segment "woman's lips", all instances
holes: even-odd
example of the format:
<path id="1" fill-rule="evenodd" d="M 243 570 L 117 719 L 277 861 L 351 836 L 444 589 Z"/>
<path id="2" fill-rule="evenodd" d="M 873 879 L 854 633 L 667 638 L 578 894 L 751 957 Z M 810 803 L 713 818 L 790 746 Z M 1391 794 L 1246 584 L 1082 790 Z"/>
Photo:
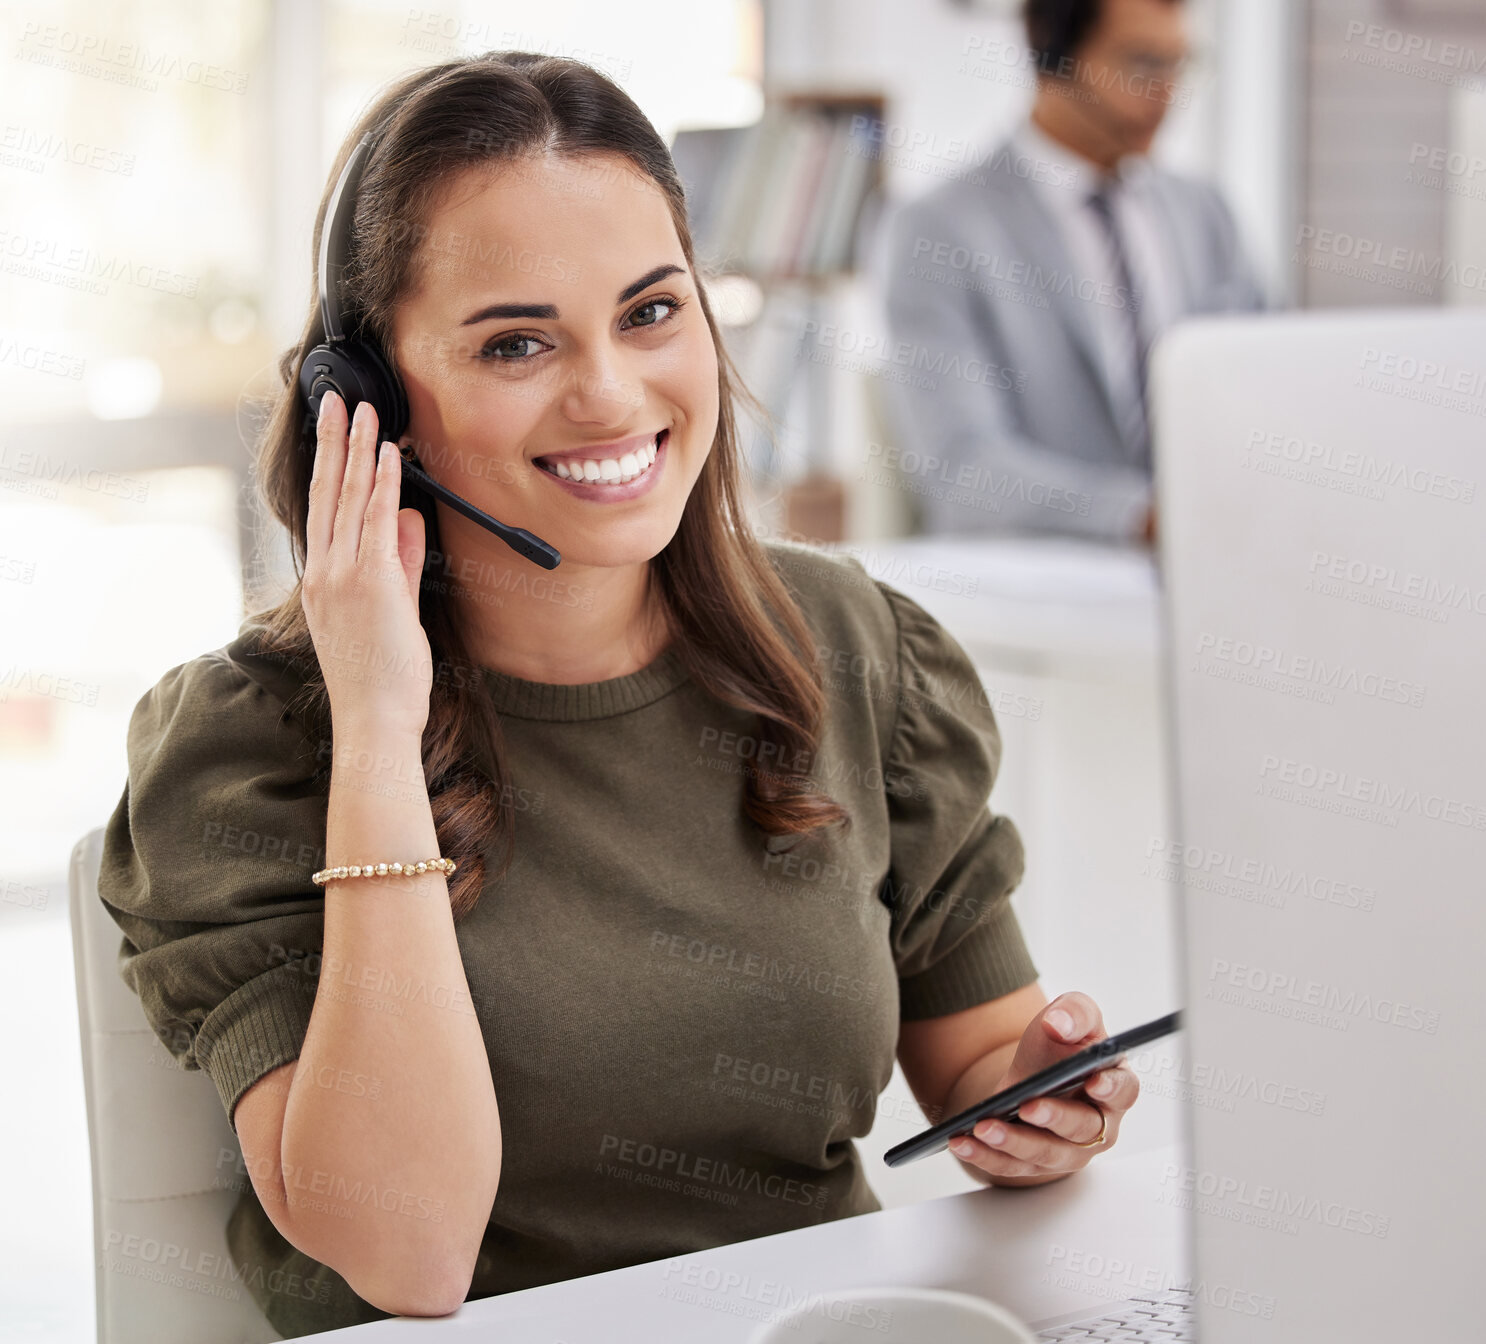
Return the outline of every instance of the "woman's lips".
<path id="1" fill-rule="evenodd" d="M 607 459 L 617 460 L 626 454 L 636 454 L 653 443 L 658 433 L 663 432 L 659 429 L 633 435 L 626 439 L 607 443 L 538 455 L 533 460 L 542 466 L 552 466 L 561 461 L 570 465 L 590 460 L 600 463 Z"/>
<path id="2" fill-rule="evenodd" d="M 620 501 L 634 498 L 648 491 L 661 470 L 669 437 L 669 429 L 664 429 L 654 436 L 647 447 L 615 457 L 585 459 L 575 455 L 556 457 L 539 457 L 534 460 L 541 471 L 570 492 L 584 498 L 605 501 Z M 566 477 L 559 472 L 558 463 L 569 473 Z"/>

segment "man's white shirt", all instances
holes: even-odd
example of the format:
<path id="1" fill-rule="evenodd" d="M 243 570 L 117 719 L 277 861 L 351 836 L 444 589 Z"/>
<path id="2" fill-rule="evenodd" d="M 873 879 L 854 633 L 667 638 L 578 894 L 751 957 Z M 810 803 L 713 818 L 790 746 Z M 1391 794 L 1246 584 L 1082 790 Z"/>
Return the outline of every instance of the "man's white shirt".
<path id="1" fill-rule="evenodd" d="M 1089 295 L 1086 305 L 1101 356 L 1105 381 L 1120 420 L 1125 422 L 1139 392 L 1125 313 L 1116 297 L 1119 284 L 1102 227 L 1088 201 L 1104 182 L 1104 169 L 1051 138 L 1028 118 L 1013 133 L 1013 147 L 1036 167 L 1028 180 L 1055 219 L 1075 268 L 1075 292 Z M 1147 346 L 1180 316 L 1183 301 L 1172 246 L 1151 193 L 1152 164 L 1143 155 L 1123 157 L 1115 169 L 1120 188 L 1113 194 L 1112 207 L 1132 281 L 1141 294 L 1137 318 Z"/>

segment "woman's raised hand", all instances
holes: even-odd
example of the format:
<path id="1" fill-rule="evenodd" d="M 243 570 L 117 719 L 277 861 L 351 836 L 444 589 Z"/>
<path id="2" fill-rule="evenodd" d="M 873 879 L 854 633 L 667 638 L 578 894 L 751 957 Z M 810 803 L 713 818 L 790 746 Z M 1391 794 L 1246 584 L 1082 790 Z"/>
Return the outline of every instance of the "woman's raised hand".
<path id="1" fill-rule="evenodd" d="M 397 447 L 389 443 L 377 451 L 377 416 L 369 401 L 359 403 L 348 433 L 345 403 L 333 392 L 323 394 L 317 430 L 317 446 L 309 497 L 307 551 L 301 591 L 306 617 L 337 725 L 351 723 L 380 731 L 421 733 L 427 721 L 432 680 L 432 652 L 418 614 L 419 581 L 425 556 L 424 520 L 416 508 L 399 509 L 401 462 Z"/>

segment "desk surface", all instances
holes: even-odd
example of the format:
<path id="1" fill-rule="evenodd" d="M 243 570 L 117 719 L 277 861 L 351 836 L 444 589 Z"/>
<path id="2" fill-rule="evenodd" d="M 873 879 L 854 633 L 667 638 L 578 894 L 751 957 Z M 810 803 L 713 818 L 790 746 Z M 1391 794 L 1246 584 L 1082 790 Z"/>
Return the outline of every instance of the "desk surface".
<path id="1" fill-rule="evenodd" d="M 665 1344 L 669 1341 L 746 1341 L 759 1323 L 814 1293 L 832 1294 L 866 1286 L 941 1287 L 993 1299 L 1029 1322 L 1126 1298 L 1136 1291 L 1182 1280 L 1187 1264 L 1183 1214 L 1169 1201 L 1171 1168 L 1182 1165 L 1179 1147 L 1167 1146 L 1124 1154 L 1114 1150 L 1075 1175 L 1050 1185 L 1021 1189 L 987 1188 L 465 1304 L 450 1318 L 394 1318 L 330 1333 L 367 1339 L 497 1339 L 505 1344 Z"/>

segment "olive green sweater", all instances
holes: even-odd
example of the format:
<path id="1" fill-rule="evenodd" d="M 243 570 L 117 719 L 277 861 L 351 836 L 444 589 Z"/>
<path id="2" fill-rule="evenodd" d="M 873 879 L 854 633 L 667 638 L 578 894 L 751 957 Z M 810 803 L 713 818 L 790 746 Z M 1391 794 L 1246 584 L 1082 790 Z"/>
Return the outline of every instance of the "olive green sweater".
<path id="1" fill-rule="evenodd" d="M 807 773 L 853 816 L 849 831 L 769 843 L 740 810 L 757 743 L 750 716 L 714 700 L 690 680 L 671 649 L 637 673 L 586 685 L 539 684 L 484 670 L 502 723 L 515 819 L 515 859 L 455 928 L 473 1005 L 483 1030 L 501 1116 L 504 1167 L 468 1297 L 475 1299 L 878 1210 L 852 1139 L 868 1133 L 893 1068 L 900 1021 L 948 1014 L 1003 995 L 1037 978 L 1008 898 L 1024 870 L 1016 828 L 987 808 L 1001 745 L 987 696 L 964 649 L 920 606 L 847 556 L 776 541 L 765 546 L 817 635 L 829 704 L 822 738 Z M 231 644 L 170 669 L 137 703 L 128 730 L 128 784 L 107 826 L 100 895 L 124 934 L 118 965 L 153 1028 L 183 1067 L 207 1071 L 228 1114 L 255 1080 L 299 1055 L 320 984 L 334 975 L 341 993 L 358 992 L 354 970 L 322 966 L 324 896 L 309 875 L 346 855 L 325 856 L 324 742 L 284 709 L 296 684 L 283 667 L 247 653 L 247 624 Z M 243 1171 L 227 1242 L 244 1285 L 286 1338 L 385 1317 L 333 1271 L 298 1251 L 276 1231 Z M 372 1104 L 396 1082 L 349 1077 Z M 415 980 L 390 992 L 425 997 L 439 993 Z"/>

